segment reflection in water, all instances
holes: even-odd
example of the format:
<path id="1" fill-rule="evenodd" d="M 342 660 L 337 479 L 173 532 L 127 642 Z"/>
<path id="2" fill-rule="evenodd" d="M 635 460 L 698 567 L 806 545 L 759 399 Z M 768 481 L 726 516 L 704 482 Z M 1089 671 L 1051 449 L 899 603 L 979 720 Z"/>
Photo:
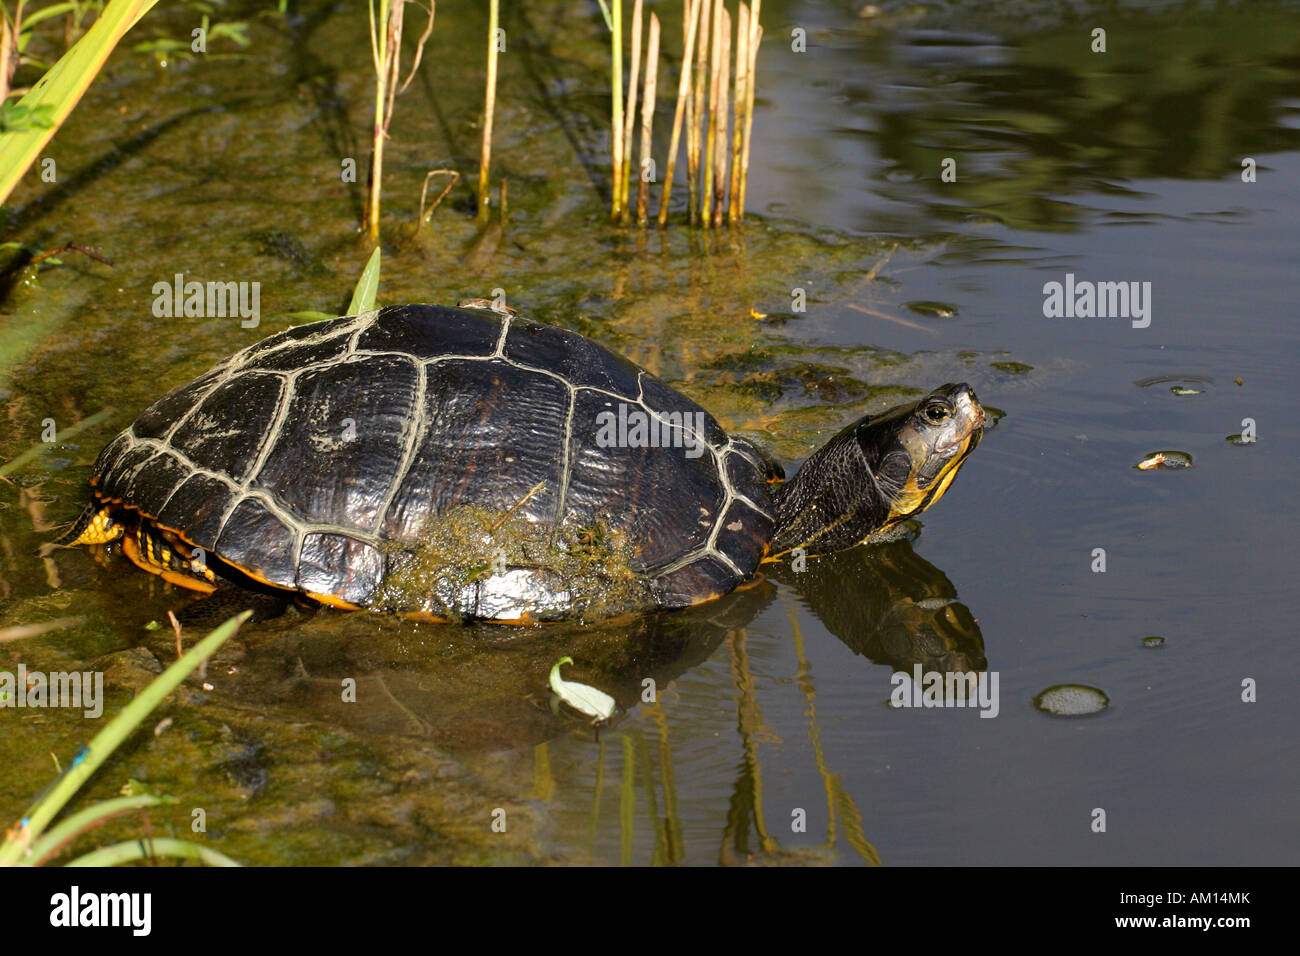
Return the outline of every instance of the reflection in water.
<path id="1" fill-rule="evenodd" d="M 265 630 L 250 642 L 234 684 L 221 689 L 264 706 L 283 707 L 367 732 L 419 736 L 456 750 L 535 745 L 575 728 L 578 719 L 553 713 L 546 693 L 548 672 L 558 656 L 571 655 L 576 662 L 568 677 L 610 692 L 623 711 L 649 705 L 646 681 L 661 689 L 725 643 L 737 689 L 741 738 L 764 734 L 745 650 L 745 627 L 773 601 L 776 581 L 789 587 L 853 653 L 910 674 L 917 663 L 926 671 L 972 671 L 986 668 L 982 637 L 976 622 L 943 572 L 918 555 L 907 540 L 894 540 L 810 560 L 799 573 L 783 562 L 763 566 L 770 577 L 700 607 L 599 626 L 559 624 L 537 629 L 427 625 L 378 616 L 321 611 L 303 622 L 300 611 L 265 623 Z M 342 699 L 343 681 L 355 681 L 355 701 Z"/>
<path id="2" fill-rule="evenodd" d="M 742 636 L 728 641 L 733 676 L 741 693 L 738 708 L 738 722 L 744 756 L 730 800 L 718 859 L 721 864 L 798 862 L 807 863 L 836 861 L 834 853 L 841 829 L 849 846 L 871 865 L 881 865 L 879 855 L 864 833 L 861 815 L 851 794 L 844 788 L 838 775 L 830 772 L 821 742 L 821 728 L 816 711 L 814 679 L 804 651 L 802 635 L 796 618 L 792 613 L 790 620 L 799 666 L 797 682 L 805 701 L 809 737 L 827 804 L 826 840 L 819 846 L 783 849 L 767 826 L 763 810 L 762 767 L 758 747 L 760 743 L 780 740 L 763 723 Z M 757 845 L 751 848 L 749 841 L 751 826 Z"/>
<path id="3" fill-rule="evenodd" d="M 701 846 L 687 847 L 685 834 L 700 830 L 698 814 L 684 825 L 671 732 L 695 734 L 693 716 L 683 707 L 678 683 L 687 672 L 711 659 L 725 664 L 735 694 L 716 703 L 733 711 L 739 752 L 723 817 L 718 822 L 716 859 L 723 864 L 834 862 L 842 846 L 870 865 L 881 863 L 857 804 L 825 752 L 813 669 L 796 614 L 789 610 L 789 633 L 798 667 L 793 677 L 826 811 L 824 838 L 817 845 L 782 846 L 789 809 L 765 806 L 765 753 L 782 739 L 764 716 L 764 697 L 773 691 L 757 677 L 748 627 L 786 587 L 790 598 L 804 602 L 838 639 L 863 658 L 898 669 L 963 670 L 986 666 L 979 629 L 945 574 L 916 554 L 908 540 L 896 540 L 810 561 L 802 572 L 774 563 L 757 583 L 704 606 L 595 628 L 559 625 L 535 629 L 425 625 L 369 614 L 289 612 L 249 627 L 217 679 L 219 693 L 285 721 L 311 721 L 370 739 L 416 738 L 465 757 L 509 750 L 531 752 L 531 800 L 552 809 L 586 801 L 587 853 L 595 860 L 617 827 L 617 858 L 631 864 L 644 842 L 655 865 L 677 865 L 699 857 Z M 575 657 L 572 678 L 601 687 L 615 697 L 627 715 L 594 737 L 583 719 L 552 712 L 546 692 L 548 670 L 561 653 Z M 605 792 L 607 787 L 617 788 L 616 806 Z M 354 681 L 355 696 L 343 692 Z"/>
<path id="4" fill-rule="evenodd" d="M 577 678 L 604 688 L 637 717 L 590 742 L 596 749 L 586 837 L 588 857 L 596 860 L 602 827 L 616 824 L 601 814 L 607 774 L 617 781 L 618 859 L 632 864 L 638 828 L 650 827 L 650 863 L 675 866 L 688 860 L 669 730 L 678 701 L 674 680 L 723 648 L 731 677 L 740 754 L 721 830 L 716 860 L 722 864 L 835 862 L 840 843 L 870 865 L 881 863 L 854 798 L 828 763 L 817 706 L 815 673 L 807 657 L 797 615 L 789 615 L 808 738 L 826 804 L 826 834 L 818 846 L 783 847 L 776 834 L 785 821 L 781 812 L 771 820 L 764 803 L 763 745 L 781 742 L 763 715 L 760 687 L 754 676 L 746 627 L 774 601 L 777 581 L 786 586 L 854 653 L 899 670 L 968 671 L 987 666 L 979 627 L 944 573 L 915 553 L 909 540 L 894 540 L 811 561 L 798 573 L 785 564 L 766 565 L 769 578 L 703 607 L 596 630 L 561 625 L 530 633 L 500 628 L 435 628 L 427 640 L 413 642 L 411 627 L 376 629 L 367 615 L 320 615 L 303 642 L 301 627 L 259 647 L 245 667 L 245 684 L 257 682 L 266 702 L 311 710 L 319 717 L 364 724 L 368 731 L 431 737 L 452 749 L 532 745 L 534 799 L 550 806 L 569 775 L 553 770 L 551 740 L 575 729 L 576 722 L 554 717 L 541 696 L 547 670 L 561 647 L 582 665 Z M 339 681 L 348 674 L 358 681 L 358 704 L 339 704 Z M 643 698 L 646 677 L 654 681 L 655 700 Z M 617 755 L 618 769 L 607 767 L 610 746 Z"/>
<path id="5" fill-rule="evenodd" d="M 294 711 L 368 733 L 419 736 L 451 750 L 484 750 L 539 744 L 586 723 L 566 712 L 552 713 L 548 693 L 548 671 L 561 655 L 575 658 L 566 678 L 597 686 L 615 698 L 623 712 L 637 706 L 650 680 L 657 689 L 708 657 L 733 627 L 743 627 L 772 599 L 773 585 L 761 583 L 718 602 L 679 614 L 656 615 L 621 623 L 592 626 L 561 624 L 537 629 L 427 625 L 366 614 L 317 613 L 309 623 L 295 622 L 249 647 L 235 685 L 224 688 L 244 699 Z M 355 681 L 355 701 L 342 699 L 343 681 Z"/>
<path id="6" fill-rule="evenodd" d="M 916 553 L 908 540 L 900 539 L 857 548 L 809 561 L 804 571 L 796 572 L 786 563 L 765 566 L 773 578 L 792 587 L 831 633 L 857 654 L 908 673 L 919 663 L 924 671 L 961 672 L 986 669 L 982 634 L 970 610 L 957 600 L 956 589 L 942 571 Z"/>

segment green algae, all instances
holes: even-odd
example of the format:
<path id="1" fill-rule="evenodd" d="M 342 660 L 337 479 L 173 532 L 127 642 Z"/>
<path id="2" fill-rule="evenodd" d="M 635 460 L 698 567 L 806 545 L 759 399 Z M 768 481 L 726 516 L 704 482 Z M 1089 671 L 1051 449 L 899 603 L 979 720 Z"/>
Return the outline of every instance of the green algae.
<path id="1" fill-rule="evenodd" d="M 479 603 L 489 599 L 483 588 L 493 577 L 523 572 L 531 586 L 542 588 L 541 602 L 525 602 L 503 617 L 599 619 L 654 606 L 645 579 L 634 570 L 635 549 L 629 535 L 601 520 L 559 527 L 531 520 L 516 507 L 502 511 L 475 505 L 457 505 L 428 519 L 417 544 L 395 543 L 389 546 L 388 570 L 380 586 L 375 603 L 382 608 L 457 621 L 483 616 Z"/>

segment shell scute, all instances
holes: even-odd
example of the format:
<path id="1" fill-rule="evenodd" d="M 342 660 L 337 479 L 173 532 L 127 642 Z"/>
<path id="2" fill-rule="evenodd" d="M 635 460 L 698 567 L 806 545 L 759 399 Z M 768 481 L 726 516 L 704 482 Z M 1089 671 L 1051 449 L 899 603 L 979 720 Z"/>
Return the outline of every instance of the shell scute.
<path id="1" fill-rule="evenodd" d="M 417 360 L 426 361 L 453 355 L 484 357 L 494 353 L 504 317 L 495 313 L 477 313 L 431 306 L 393 306 L 381 310 L 357 338 L 356 349 L 366 351 L 390 351 L 403 353 Z"/>
<path id="2" fill-rule="evenodd" d="M 421 370 L 412 360 L 393 356 L 374 356 L 308 369 L 297 376 L 285 409 L 272 402 L 271 408 L 282 413 L 269 437 L 265 459 L 247 486 L 273 495 L 299 519 L 366 531 L 373 529 L 404 459 L 408 434 L 413 427 Z"/>

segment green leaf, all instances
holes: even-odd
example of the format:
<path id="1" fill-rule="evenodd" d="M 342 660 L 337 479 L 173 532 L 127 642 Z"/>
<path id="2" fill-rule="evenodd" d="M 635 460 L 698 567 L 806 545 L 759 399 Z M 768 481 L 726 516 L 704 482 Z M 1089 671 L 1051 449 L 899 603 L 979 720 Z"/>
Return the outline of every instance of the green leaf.
<path id="1" fill-rule="evenodd" d="M 229 22 L 215 24 L 208 32 L 208 38 L 214 40 L 225 36 L 240 46 L 246 47 L 251 44 L 248 36 L 249 24 L 243 21 Z"/>
<path id="2" fill-rule="evenodd" d="M 191 44 L 170 38 L 159 38 L 154 40 L 146 41 L 134 45 L 132 49 L 136 52 L 143 53 L 154 53 L 171 54 L 183 51 L 184 53 L 189 54 Z"/>
<path id="3" fill-rule="evenodd" d="M 62 2 L 24 15 L 21 24 L 21 32 L 27 33 L 37 24 L 47 19 L 77 12 L 77 4 L 72 2 Z"/>
<path id="4" fill-rule="evenodd" d="M 614 713 L 616 702 L 611 696 L 596 688 L 582 683 L 566 681 L 560 675 L 560 667 L 566 663 L 573 664 L 572 658 L 566 656 L 557 661 L 550 673 L 550 686 L 557 696 L 576 710 L 599 721 L 608 720 Z"/>
<path id="5" fill-rule="evenodd" d="M 41 836 L 54 817 L 113 752 L 139 725 L 158 704 L 195 669 L 218 649 L 252 614 L 251 609 L 229 619 L 201 640 L 139 693 L 79 752 L 63 775 L 57 778 L 47 793 L 39 798 L 0 846 L 0 866 L 22 863 L 33 842 Z"/>
<path id="6" fill-rule="evenodd" d="M 60 126 L 75 107 L 123 35 L 156 4 L 157 0 L 108 0 L 101 14 L 87 32 L 32 88 L 19 102 L 19 106 L 33 112 L 43 106 L 50 106 L 51 128 L 36 128 L 0 133 L 0 202 L 4 202 Z"/>
<path id="7" fill-rule="evenodd" d="M 31 109 L 25 107 L 18 103 L 0 103 L 0 133 L 15 133 L 54 128 L 53 115 L 53 105 L 47 104 Z"/>
<path id="8" fill-rule="evenodd" d="M 82 832 L 102 822 L 140 809 L 177 803 L 174 797 L 143 794 L 116 798 L 99 802 L 71 815 L 48 831 L 32 845 L 29 858 L 30 865 L 40 865 Z"/>
<path id="9" fill-rule="evenodd" d="M 208 865 L 228 867 L 239 867 L 239 863 L 212 849 L 191 842 L 170 838 L 143 838 L 138 840 L 119 843 L 90 852 L 69 862 L 68 867 L 103 867 L 141 860 L 163 857 L 175 857 L 196 860 Z"/>
<path id="10" fill-rule="evenodd" d="M 346 315 L 356 315 L 373 310 L 379 282 L 381 251 L 378 245 L 372 253 L 357 284 L 347 311 Z"/>

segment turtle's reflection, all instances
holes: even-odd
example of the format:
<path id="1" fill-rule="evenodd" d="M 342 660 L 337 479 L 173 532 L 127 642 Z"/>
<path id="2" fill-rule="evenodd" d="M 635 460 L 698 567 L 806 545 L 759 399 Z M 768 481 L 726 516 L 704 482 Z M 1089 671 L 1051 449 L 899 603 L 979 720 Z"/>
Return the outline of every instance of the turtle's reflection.
<path id="1" fill-rule="evenodd" d="M 420 624 L 379 615 L 322 612 L 304 619 L 299 611 L 263 623 L 250 632 L 234 684 L 226 689 L 248 702 L 309 712 L 359 731 L 427 736 L 448 747 L 474 749 L 535 744 L 574 728 L 573 721 L 556 719 L 548 705 L 547 673 L 562 654 L 576 659 L 564 677 L 599 686 L 628 711 L 710 656 L 727 636 L 739 634 L 772 603 L 779 585 L 790 588 L 840 641 L 870 661 L 908 672 L 918 663 L 927 671 L 970 671 L 986 667 L 980 629 L 943 572 L 915 553 L 909 540 L 896 540 L 807 561 L 803 571 L 784 563 L 764 565 L 765 577 L 714 602 L 685 610 L 596 625 L 557 624 L 535 629 Z"/>
<path id="2" fill-rule="evenodd" d="M 793 589 L 828 630 L 857 654 L 909 673 L 919 663 L 924 671 L 955 672 L 980 671 L 987 667 L 981 630 L 968 608 L 957 600 L 956 590 L 944 572 L 916 553 L 908 539 L 900 539 L 866 546 L 807 561 L 805 569 L 797 572 L 790 563 L 764 565 L 770 576 Z"/>
<path id="3" fill-rule="evenodd" d="M 592 625 L 558 624 L 535 628 L 422 624 L 374 614 L 321 611 L 305 622 L 298 611 L 263 623 L 240 661 L 238 684 L 229 689 L 246 701 L 307 712 L 362 732 L 417 735 L 452 749 L 484 749 L 536 744 L 575 728 L 575 721 L 553 715 L 548 687 L 549 670 L 560 656 L 571 656 L 576 663 L 565 668 L 564 678 L 594 685 L 612 695 L 626 712 L 708 657 L 727 634 L 742 629 L 773 599 L 775 585 L 761 581 L 723 600 L 684 611 Z"/>

